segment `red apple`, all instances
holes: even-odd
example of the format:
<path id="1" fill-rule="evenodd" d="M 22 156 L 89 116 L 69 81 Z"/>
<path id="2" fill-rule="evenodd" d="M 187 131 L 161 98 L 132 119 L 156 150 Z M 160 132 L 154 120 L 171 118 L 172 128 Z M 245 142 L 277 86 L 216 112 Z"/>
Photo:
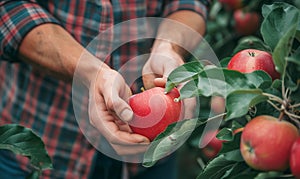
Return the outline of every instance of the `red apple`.
<path id="1" fill-rule="evenodd" d="M 229 10 L 233 10 L 241 8 L 243 5 L 243 0 L 219 0 L 219 2 L 225 6 L 225 9 Z"/>
<path id="2" fill-rule="evenodd" d="M 139 134 L 143 135 L 149 138 L 150 141 L 154 140 L 155 137 L 166 129 L 166 127 L 172 123 L 179 121 L 181 118 L 183 108 L 181 101 L 174 100 L 180 96 L 179 92 L 176 88 L 172 89 L 169 93 L 165 94 L 164 92 L 164 88 L 159 87 L 155 87 L 138 94 L 131 96 L 129 100 L 129 104 L 134 112 L 134 117 L 129 123 L 130 126 L 133 132 Z"/>
<path id="3" fill-rule="evenodd" d="M 249 35 L 253 34 L 259 29 L 260 23 L 260 17 L 258 13 L 254 12 L 245 12 L 241 9 L 237 9 L 239 10 L 235 10 L 233 16 L 235 24 L 234 27 L 236 32 L 240 35 L 246 36 Z"/>
<path id="4" fill-rule="evenodd" d="M 300 136 L 296 127 L 287 121 L 283 121 L 271 116 L 264 115 L 256 117 L 246 124 L 242 133 L 240 147 L 241 153 L 244 159 L 249 166 L 255 169 L 265 171 L 283 171 L 287 169 L 289 165 L 289 161 L 291 148 L 296 139 Z"/>
<path id="5" fill-rule="evenodd" d="M 234 55 L 231 59 L 228 64 L 228 69 L 235 70 L 236 70 L 243 73 L 250 73 L 256 70 L 262 70 L 269 74 L 272 78 L 274 81 L 274 79 L 278 79 L 280 78 L 280 74 L 275 70 L 275 66 L 271 54 L 265 51 L 258 50 L 254 49 L 246 49 L 241 51 L 240 51 Z"/>
<path id="6" fill-rule="evenodd" d="M 202 150 L 203 154 L 209 159 L 216 157 L 220 150 L 221 150 L 223 141 L 218 139 L 216 136 L 218 132 L 218 130 L 213 130 L 206 133 L 201 141 L 200 146 L 205 145 L 206 145 Z"/>
<path id="7" fill-rule="evenodd" d="M 298 138 L 294 143 L 291 150 L 290 161 L 290 168 L 291 170 L 293 175 L 298 179 L 300 179 L 300 138 Z"/>

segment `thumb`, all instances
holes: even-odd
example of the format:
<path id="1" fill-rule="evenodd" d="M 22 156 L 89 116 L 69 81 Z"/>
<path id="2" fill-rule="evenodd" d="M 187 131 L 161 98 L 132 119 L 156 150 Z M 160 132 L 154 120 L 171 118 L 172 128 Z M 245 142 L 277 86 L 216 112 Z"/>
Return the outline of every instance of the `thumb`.
<path id="1" fill-rule="evenodd" d="M 114 102 L 114 110 L 116 114 L 122 121 L 126 122 L 130 121 L 133 117 L 133 112 L 130 106 L 129 106 L 127 102 L 126 102 L 121 98 L 118 99 L 118 100 Z"/>

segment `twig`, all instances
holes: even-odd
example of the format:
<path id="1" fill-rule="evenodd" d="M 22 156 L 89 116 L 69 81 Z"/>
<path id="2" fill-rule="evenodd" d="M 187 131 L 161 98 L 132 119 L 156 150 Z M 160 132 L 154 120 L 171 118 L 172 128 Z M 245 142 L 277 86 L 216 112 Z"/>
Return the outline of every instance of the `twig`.
<path id="1" fill-rule="evenodd" d="M 291 108 L 295 108 L 300 107 L 300 103 L 292 105 L 288 106 Z"/>
<path id="2" fill-rule="evenodd" d="M 288 115 L 290 120 L 296 124 L 298 128 L 299 130 L 300 128 L 300 121 L 297 119 L 293 118 L 293 117 Z"/>
<path id="3" fill-rule="evenodd" d="M 267 100 L 268 103 L 273 106 L 276 110 L 281 111 L 281 109 L 277 106 L 270 100 Z"/>
<path id="4" fill-rule="evenodd" d="M 288 100 L 288 96 L 290 95 L 290 91 L 289 88 L 287 88 L 285 93 L 285 97 L 286 99 L 284 100 Z"/>
<path id="5" fill-rule="evenodd" d="M 283 100 L 279 97 L 272 94 L 266 93 L 262 93 L 262 95 L 269 97 L 270 100 L 275 101 L 281 104 L 283 104 Z"/>
<path id="6" fill-rule="evenodd" d="M 291 113 L 285 109 L 284 108 L 284 113 L 289 116 L 292 117 L 297 118 L 295 119 L 300 119 L 300 116 L 296 115 L 292 113 Z"/>

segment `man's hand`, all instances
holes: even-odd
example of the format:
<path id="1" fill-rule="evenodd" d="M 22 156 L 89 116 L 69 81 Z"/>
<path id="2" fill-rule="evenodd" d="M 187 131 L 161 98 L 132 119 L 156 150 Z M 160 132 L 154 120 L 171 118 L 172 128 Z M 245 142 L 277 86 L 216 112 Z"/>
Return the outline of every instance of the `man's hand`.
<path id="1" fill-rule="evenodd" d="M 178 53 L 174 51 L 171 44 L 168 42 L 157 41 L 155 47 L 151 53 L 151 54 L 148 60 L 144 66 L 143 71 L 142 70 L 144 87 L 147 89 L 157 86 L 164 87 L 165 84 L 168 76 L 171 72 L 173 70 L 184 63 L 183 59 L 182 58 Z"/>
<path id="2" fill-rule="evenodd" d="M 96 127 L 112 146 L 119 155 L 132 155 L 140 153 L 145 152 L 150 142 L 146 137 L 137 134 L 133 134 L 130 128 L 126 122 L 132 119 L 133 113 L 130 107 L 126 101 L 131 95 L 131 91 L 120 74 L 116 71 L 109 68 L 103 68 L 97 75 L 96 80 L 91 81 L 90 92 L 89 112 L 90 120 L 91 124 Z"/>
<path id="3" fill-rule="evenodd" d="M 167 78 L 172 71 L 179 66 L 183 64 L 184 64 L 184 62 L 182 58 L 172 47 L 170 43 L 166 42 L 159 42 L 161 43 L 155 47 L 157 47 L 151 54 L 143 69 L 143 79 L 144 87 L 147 89 L 151 88 L 155 86 L 165 87 L 166 81 L 167 83 Z M 191 98 L 189 99 L 185 99 L 183 100 L 184 108 L 184 119 L 190 119 L 194 117 L 195 110 L 197 105 L 196 99 L 195 98 Z M 179 90 L 182 86 L 178 86 Z"/>
<path id="4" fill-rule="evenodd" d="M 172 71 L 176 68 L 184 63 L 183 56 L 187 55 L 186 52 L 190 52 L 201 42 L 201 38 L 205 31 L 205 22 L 203 17 L 196 13 L 191 11 L 185 10 L 181 10 L 171 14 L 166 18 L 170 20 L 163 21 L 158 29 L 157 38 L 154 43 L 150 57 L 146 63 L 143 69 L 143 80 L 145 89 L 151 88 L 155 86 L 159 86 L 164 87 L 166 83 L 167 78 Z M 192 98 L 183 100 L 185 108 L 185 114 L 184 118 L 187 119 L 194 117 L 195 113 L 195 109 L 199 108 L 195 98 Z"/>
<path id="5" fill-rule="evenodd" d="M 132 134 L 129 127 L 126 122 L 130 120 L 132 116 L 132 111 L 125 101 L 131 94 L 129 87 L 125 84 L 124 80 L 120 75 L 87 51 L 77 42 L 73 38 L 64 28 L 54 24 L 44 24 L 36 27 L 27 34 L 20 46 L 19 53 L 19 58 L 30 64 L 35 68 L 56 78 L 66 80 L 67 82 L 72 81 L 73 75 L 76 75 L 76 79 L 81 82 L 90 89 L 89 109 L 90 121 L 107 140 L 111 144 L 118 154 L 123 155 L 127 155 L 134 154 L 145 151 L 149 140 L 145 137 L 136 134 Z M 102 70 L 98 74 L 99 66 Z"/>

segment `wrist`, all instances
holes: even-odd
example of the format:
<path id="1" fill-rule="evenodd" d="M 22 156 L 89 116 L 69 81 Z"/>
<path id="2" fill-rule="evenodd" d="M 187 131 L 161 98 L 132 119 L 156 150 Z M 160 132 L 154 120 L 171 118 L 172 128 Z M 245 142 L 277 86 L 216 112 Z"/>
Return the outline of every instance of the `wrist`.
<path id="1" fill-rule="evenodd" d="M 84 86 L 89 87 L 94 81 L 97 77 L 97 75 L 101 75 L 102 71 L 104 70 L 111 69 L 111 68 L 99 59 L 87 51 L 85 51 L 81 54 L 80 58 L 77 63 L 75 71 L 74 70 L 73 82 L 75 82 L 74 80 L 83 84 Z"/>
<path id="2" fill-rule="evenodd" d="M 184 58 L 184 57 L 187 53 L 187 52 L 184 48 L 180 47 L 180 45 L 168 40 L 157 39 L 154 43 L 154 44 L 152 48 L 151 53 L 161 53 L 170 52 L 174 52 L 179 55 L 183 60 Z"/>

